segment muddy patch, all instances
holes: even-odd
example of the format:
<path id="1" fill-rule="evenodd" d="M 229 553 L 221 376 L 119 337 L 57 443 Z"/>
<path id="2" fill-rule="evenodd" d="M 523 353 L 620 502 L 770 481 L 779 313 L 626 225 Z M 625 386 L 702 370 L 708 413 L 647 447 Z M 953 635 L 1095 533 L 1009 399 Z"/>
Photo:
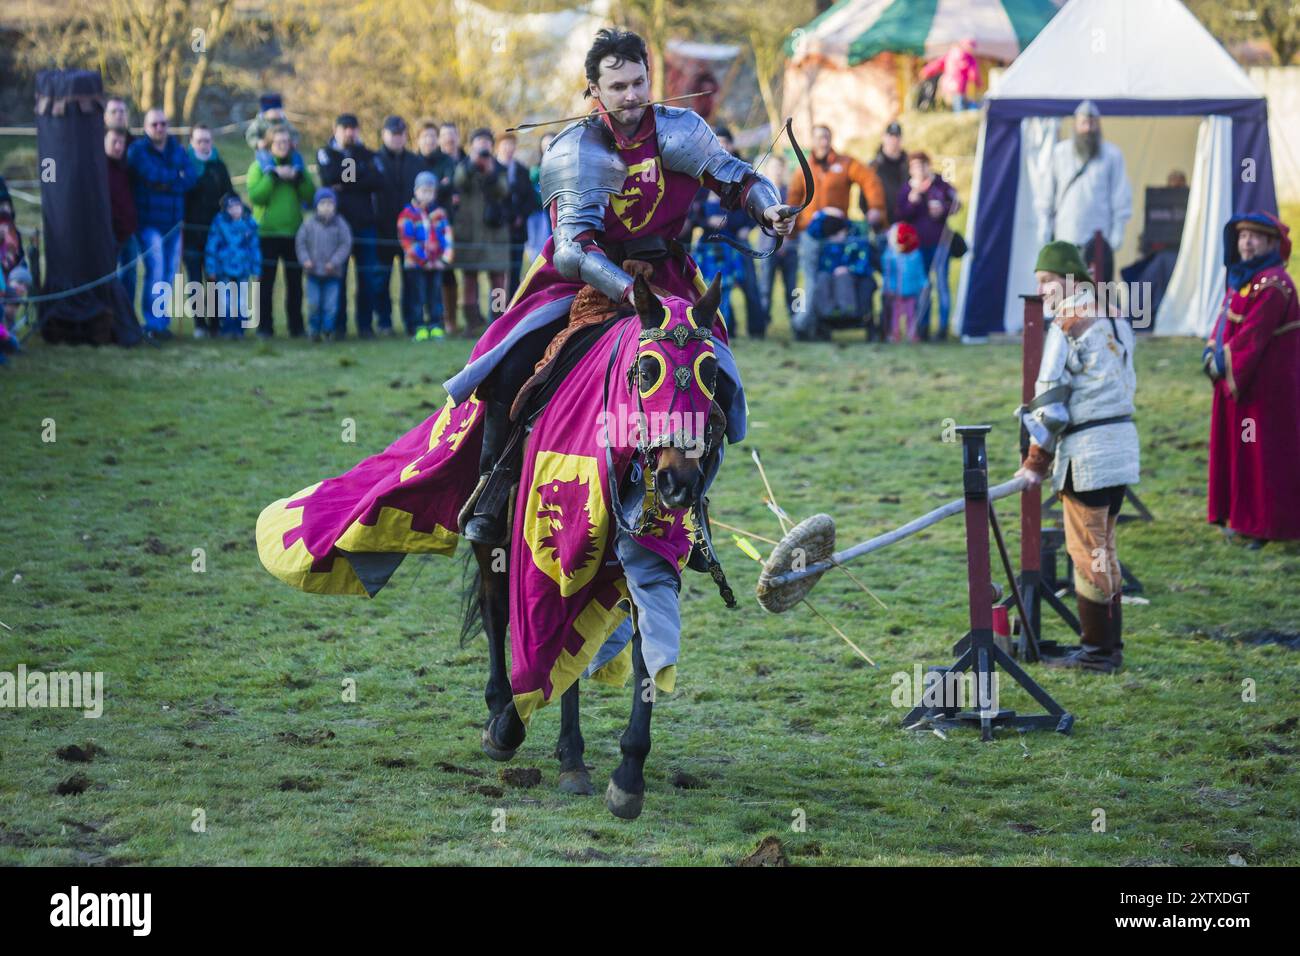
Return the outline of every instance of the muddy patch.
<path id="1" fill-rule="evenodd" d="M 781 842 L 778 838 L 770 836 L 763 839 L 752 853 L 740 861 L 737 865 L 741 867 L 787 867 L 791 865 Z"/>

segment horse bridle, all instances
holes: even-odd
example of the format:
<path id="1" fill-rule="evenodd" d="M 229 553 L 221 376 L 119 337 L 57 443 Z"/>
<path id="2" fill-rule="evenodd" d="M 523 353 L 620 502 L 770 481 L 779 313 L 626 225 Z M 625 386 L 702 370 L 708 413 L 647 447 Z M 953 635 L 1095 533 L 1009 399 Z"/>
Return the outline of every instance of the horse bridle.
<path id="1" fill-rule="evenodd" d="M 624 514 L 612 454 L 612 442 L 607 441 L 605 446 L 608 492 L 618 529 L 634 537 L 641 536 L 651 531 L 653 516 L 657 513 L 655 474 L 650 465 L 650 453 L 662 447 L 689 448 L 686 442 L 690 437 L 684 430 L 649 440 L 647 430 L 639 427 L 637 444 L 632 463 L 634 468 L 639 468 L 645 489 L 639 520 L 635 527 L 629 524 Z M 726 606 L 730 609 L 737 607 L 737 601 L 718 559 L 710 537 L 705 499 L 701 496 L 692 506 L 693 526 L 690 531 L 692 545 L 699 550 Z M 711 328 L 689 327 L 679 324 L 669 331 L 659 327 L 641 330 L 638 342 L 672 340 L 682 349 L 691 340 L 708 340 L 712 338 Z M 641 392 L 635 380 L 638 371 L 640 347 L 627 372 L 629 387 L 637 396 L 638 423 L 646 421 Z M 673 370 L 674 386 L 679 392 L 688 390 L 695 371 L 689 366 L 675 366 Z M 606 371 L 603 394 L 607 395 L 626 327 L 619 331 Z M 715 445 L 707 440 L 702 457 L 707 457 Z"/>

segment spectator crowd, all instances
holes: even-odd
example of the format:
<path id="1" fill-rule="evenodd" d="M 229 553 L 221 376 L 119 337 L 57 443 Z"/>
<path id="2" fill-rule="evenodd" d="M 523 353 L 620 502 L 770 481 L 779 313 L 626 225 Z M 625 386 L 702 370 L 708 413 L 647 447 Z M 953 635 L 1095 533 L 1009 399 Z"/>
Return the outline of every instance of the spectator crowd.
<path id="1" fill-rule="evenodd" d="M 145 113 L 142 136 L 131 135 L 127 102 L 110 98 L 104 113 L 108 184 L 120 279 L 152 340 L 172 338 L 173 278 L 230 284 L 238 298 L 220 311 L 238 315 L 192 314 L 195 337 L 275 336 L 278 299 L 289 336 L 325 340 L 396 335 L 397 322 L 413 342 L 435 341 L 456 333 L 475 338 L 505 308 L 520 284 L 523 267 L 539 253 L 551 231 L 538 189 L 541 156 L 553 135 L 542 135 L 531 164 L 520 161 L 515 136 L 476 128 L 463 149 L 457 124 L 422 119 L 413 134 L 403 116 L 387 116 L 374 149 L 366 145 L 357 116 L 342 112 L 310 164 L 279 94 L 267 93 L 245 135 L 254 157 L 244 174 L 245 203 L 207 125 L 195 124 L 183 146 L 160 109 Z M 949 324 L 948 262 L 961 243 L 946 223 L 959 206 L 956 194 L 924 153 L 906 153 L 898 123 L 888 125 L 875 158 L 866 164 L 833 149 L 830 129 L 816 126 L 811 145 L 815 200 L 799 217 L 795 239 L 765 259 L 710 239 L 721 234 L 764 253 L 775 245 L 741 211 L 724 209 L 719 197 L 702 188 L 680 236 L 706 276 L 721 275 L 729 330 L 737 331 L 731 293 L 741 292 L 749 336 L 762 339 L 770 322 L 776 278 L 780 275 L 796 339 L 826 339 L 834 328 L 861 327 L 872 341 L 947 338 Z M 804 202 L 803 175 L 775 155 L 765 170 L 792 205 Z M 714 130 L 727 150 L 736 151 L 729 129 Z M 855 185 L 863 220 L 847 213 Z M 394 268 L 399 274 L 397 304 L 391 293 Z M 937 324 L 931 317 L 931 294 L 938 296 Z M 7 221 L 0 205 L 0 243 Z"/>
<path id="2" fill-rule="evenodd" d="M 160 341 L 173 337 L 171 280 L 183 269 L 190 283 L 225 282 L 238 289 L 230 315 L 193 314 L 195 337 L 241 337 L 247 327 L 263 337 L 275 336 L 276 290 L 279 284 L 287 335 L 320 341 L 345 338 L 350 323 L 357 338 L 396 335 L 394 313 L 411 341 L 435 341 L 460 328 L 471 338 L 504 310 L 520 281 L 525 249 L 534 256 L 550 233 L 537 188 L 539 166 L 517 160 L 515 137 L 474 130 L 465 151 L 456 124 L 421 120 L 412 151 L 406 120 L 394 114 L 383 120 L 375 150 L 365 144 L 357 116 L 342 112 L 333 123 L 333 134 L 308 164 L 279 94 L 267 93 L 245 134 L 254 157 L 244 176 L 247 204 L 236 191 L 230 169 L 215 147 L 211 128 L 201 123 L 192 127 L 186 147 L 169 131 L 168 117 L 158 109 L 145 113 L 142 136 L 132 137 L 126 101 L 110 98 L 104 114 L 112 224 L 121 281 L 135 308 L 137 272 L 144 272 L 137 302 L 148 338 Z M 399 274 L 400 297 L 395 309 L 390 290 L 395 265 Z M 353 295 L 348 295 L 350 260 Z"/>

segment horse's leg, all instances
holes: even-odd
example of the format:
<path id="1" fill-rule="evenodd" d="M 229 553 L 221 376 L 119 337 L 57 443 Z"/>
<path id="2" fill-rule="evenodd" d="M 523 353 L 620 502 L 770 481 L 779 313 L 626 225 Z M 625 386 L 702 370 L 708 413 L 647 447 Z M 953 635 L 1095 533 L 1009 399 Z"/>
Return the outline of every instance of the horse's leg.
<path id="1" fill-rule="evenodd" d="M 489 674 L 485 694 L 489 717 L 482 733 L 482 748 L 490 758 L 502 761 L 511 759 L 525 738 L 525 727 L 515 711 L 506 664 L 505 650 L 508 616 L 508 572 L 495 570 L 498 546 L 476 544 L 472 547 L 481 572 L 479 603 L 489 651 Z"/>
<path id="2" fill-rule="evenodd" d="M 584 760 L 585 743 L 580 730 L 579 715 L 579 682 L 575 681 L 561 696 L 561 718 L 560 731 L 555 753 L 560 762 L 559 789 L 565 792 L 581 795 L 590 795 L 595 792 Z"/>
<path id="3" fill-rule="evenodd" d="M 643 773 L 644 764 L 651 748 L 650 728 L 655 688 L 649 677 L 642 653 L 640 632 L 634 630 L 633 643 L 634 686 L 632 708 L 629 723 L 620 741 L 623 759 L 612 775 L 606 793 L 606 806 L 614 815 L 624 819 L 636 819 L 643 809 L 645 785 Z"/>

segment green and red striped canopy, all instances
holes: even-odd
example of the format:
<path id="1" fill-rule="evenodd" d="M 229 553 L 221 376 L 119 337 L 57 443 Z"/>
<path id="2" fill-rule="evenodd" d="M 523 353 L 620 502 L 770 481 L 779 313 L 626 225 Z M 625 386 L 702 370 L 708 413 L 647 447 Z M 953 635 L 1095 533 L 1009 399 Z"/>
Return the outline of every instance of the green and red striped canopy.
<path id="1" fill-rule="evenodd" d="M 968 38 L 976 40 L 976 55 L 1010 63 L 1060 9 L 1065 0 L 841 0 L 806 26 L 793 32 L 786 51 L 795 61 L 816 56 L 853 67 L 886 51 L 928 57 L 943 55 L 955 42 Z"/>

